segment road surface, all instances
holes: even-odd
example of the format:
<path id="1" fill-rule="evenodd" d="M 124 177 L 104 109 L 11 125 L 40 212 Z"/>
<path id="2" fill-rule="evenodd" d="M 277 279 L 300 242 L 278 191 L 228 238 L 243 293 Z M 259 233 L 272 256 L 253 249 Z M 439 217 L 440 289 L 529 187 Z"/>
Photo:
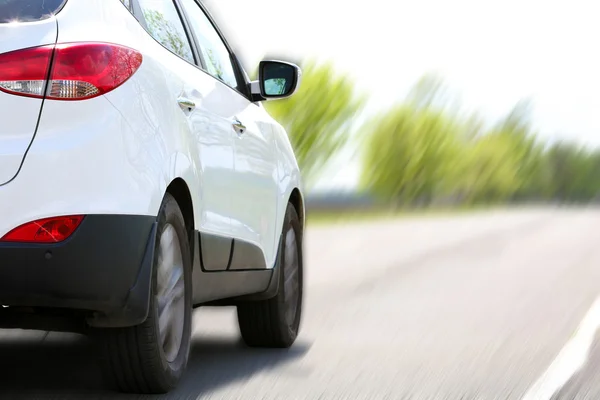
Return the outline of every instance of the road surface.
<path id="1" fill-rule="evenodd" d="M 38 332 L 4 331 L 0 334 L 0 392 L 2 398 L 65 399 L 113 399 L 151 398 L 162 399 L 388 399 L 465 400 L 510 399 L 543 400 L 600 399 L 600 340 L 596 339 L 600 318 L 600 302 L 594 303 L 600 294 L 600 209 L 552 209 L 548 208 L 485 212 L 457 216 L 416 218 L 309 227 L 306 240 L 307 257 L 306 302 L 301 335 L 296 345 L 288 351 L 246 349 L 239 341 L 233 309 L 200 309 L 195 312 L 194 343 L 189 370 L 179 390 L 165 397 L 122 396 L 103 391 L 92 349 L 86 340 L 67 335 Z"/>

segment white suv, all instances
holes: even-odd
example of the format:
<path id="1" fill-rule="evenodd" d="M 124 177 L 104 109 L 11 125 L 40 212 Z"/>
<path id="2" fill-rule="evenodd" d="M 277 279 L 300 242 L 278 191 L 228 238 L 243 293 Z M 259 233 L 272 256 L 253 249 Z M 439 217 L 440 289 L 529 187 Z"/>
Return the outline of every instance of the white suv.
<path id="1" fill-rule="evenodd" d="M 89 333 L 103 347 L 103 364 L 107 379 L 120 391 L 140 393 L 165 393 L 176 386 L 186 367 L 190 346 L 192 308 L 200 306 L 236 306 L 241 333 L 248 346 L 290 347 L 299 331 L 302 301 L 302 240 L 304 220 L 303 194 L 298 166 L 285 130 L 267 114 L 260 101 L 287 97 L 297 89 L 301 73 L 295 65 L 278 61 L 261 61 L 258 81 L 251 82 L 205 8 L 195 0 L 1 0 L 0 9 L 0 255 L 0 327 Z"/>

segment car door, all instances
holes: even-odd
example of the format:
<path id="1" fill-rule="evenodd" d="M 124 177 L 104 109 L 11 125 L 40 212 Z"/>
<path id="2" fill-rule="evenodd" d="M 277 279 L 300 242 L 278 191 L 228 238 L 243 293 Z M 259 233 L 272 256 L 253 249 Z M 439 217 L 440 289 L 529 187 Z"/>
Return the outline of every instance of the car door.
<path id="1" fill-rule="evenodd" d="M 200 233 L 200 244 L 202 248 L 202 267 L 206 270 L 215 271 L 227 269 L 232 245 L 231 232 L 231 216 L 230 186 L 227 181 L 234 171 L 233 152 L 233 138 L 231 124 L 223 116 L 223 108 L 227 109 L 226 89 L 203 71 L 204 65 L 201 58 L 195 50 L 195 43 L 180 9 L 181 5 L 173 0 L 137 0 L 147 30 L 154 39 L 180 58 L 173 56 L 160 59 L 169 77 L 173 82 L 177 82 L 177 87 L 173 89 L 173 99 L 161 99 L 162 102 L 173 101 L 179 109 L 177 113 L 185 118 L 190 134 L 182 140 L 195 166 L 198 183 L 196 192 L 191 194 L 196 198 L 199 206 L 194 210 L 197 229 Z M 175 125 L 165 129 L 176 129 Z"/>
<path id="2" fill-rule="evenodd" d="M 207 72 L 214 77 L 223 90 L 219 91 L 222 108 L 221 115 L 227 123 L 234 142 L 234 173 L 227 178 L 231 203 L 231 233 L 235 241 L 229 269 L 246 269 L 269 268 L 273 266 L 277 249 L 276 228 L 277 192 L 275 152 L 272 127 L 269 122 L 270 118 L 261 106 L 250 101 L 247 95 L 247 82 L 228 45 L 204 8 L 195 0 L 178 0 L 182 5 L 192 32 L 196 39 Z"/>
<path id="3" fill-rule="evenodd" d="M 236 130 L 236 139 L 234 143 L 235 188 L 237 195 L 232 198 L 232 209 L 236 214 L 232 221 L 232 227 L 240 238 L 244 239 L 246 248 L 242 253 L 241 242 L 232 260 L 232 269 L 239 268 L 251 267 L 250 262 L 244 259 L 252 253 L 251 243 L 259 243 L 265 255 L 266 268 L 273 266 L 277 250 L 277 239 L 279 230 L 276 226 L 277 214 L 278 188 L 276 179 L 277 175 L 277 166 L 275 156 L 275 141 L 273 137 L 274 132 L 270 122 L 270 117 L 261 106 L 251 104 L 236 114 L 237 120 L 241 127 Z"/>

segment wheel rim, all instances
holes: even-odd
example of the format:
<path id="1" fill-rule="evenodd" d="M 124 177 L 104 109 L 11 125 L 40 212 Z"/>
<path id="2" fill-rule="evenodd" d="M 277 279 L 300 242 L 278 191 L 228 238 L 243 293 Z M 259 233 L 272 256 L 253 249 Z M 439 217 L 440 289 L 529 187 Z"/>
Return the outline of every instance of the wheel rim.
<path id="1" fill-rule="evenodd" d="M 298 305 L 299 287 L 299 279 L 298 256 L 297 239 L 293 227 L 290 227 L 286 234 L 285 240 L 284 263 L 284 290 L 286 310 L 285 314 L 288 325 L 292 328 L 295 323 Z"/>
<path id="2" fill-rule="evenodd" d="M 179 353 L 183 336 L 185 307 L 184 300 L 184 283 L 183 260 L 178 234 L 172 224 L 166 224 L 160 238 L 158 253 L 157 276 L 157 291 L 158 315 L 160 339 L 165 356 L 168 362 L 173 362 Z"/>

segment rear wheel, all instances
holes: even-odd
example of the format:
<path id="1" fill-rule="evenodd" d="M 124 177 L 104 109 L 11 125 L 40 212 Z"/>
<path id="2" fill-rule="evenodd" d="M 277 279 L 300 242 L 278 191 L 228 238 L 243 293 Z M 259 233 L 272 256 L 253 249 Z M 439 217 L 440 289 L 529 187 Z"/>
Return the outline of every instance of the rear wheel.
<path id="1" fill-rule="evenodd" d="M 286 348 L 293 344 L 298 334 L 300 325 L 302 307 L 303 287 L 302 230 L 296 210 L 290 202 L 287 207 L 283 230 L 283 237 L 277 267 L 279 271 L 279 290 L 276 296 L 267 300 L 241 303 L 237 307 L 238 321 L 242 337 L 246 344 L 252 347 L 263 347 Z"/>
<path id="2" fill-rule="evenodd" d="M 186 368 L 190 350 L 192 302 L 191 294 L 191 251 L 183 216 L 176 201 L 171 195 L 167 194 L 164 199 L 159 212 L 153 269 L 149 315 L 142 324 L 130 328 L 104 329 L 99 332 L 101 341 L 103 370 L 106 380 L 116 389 L 123 392 L 156 394 L 168 392 L 176 386 Z"/>

